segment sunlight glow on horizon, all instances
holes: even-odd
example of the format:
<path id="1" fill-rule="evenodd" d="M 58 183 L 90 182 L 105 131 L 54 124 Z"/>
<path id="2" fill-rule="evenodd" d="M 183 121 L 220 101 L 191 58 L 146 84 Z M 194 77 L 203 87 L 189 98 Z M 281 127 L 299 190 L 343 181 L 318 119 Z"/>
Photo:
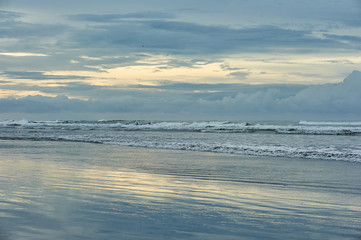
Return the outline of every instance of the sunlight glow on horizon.
<path id="1" fill-rule="evenodd" d="M 354 68 L 354 64 L 361 64 L 361 57 L 356 55 L 352 56 L 338 56 L 330 57 L 322 55 L 263 55 L 259 54 L 250 58 L 243 54 L 235 54 L 225 58 L 223 62 L 193 64 L 192 66 L 175 66 L 169 65 L 169 62 L 174 59 L 167 56 L 152 56 L 129 65 L 110 68 L 104 68 L 100 66 L 90 66 L 101 71 L 53 71 L 45 72 L 45 74 L 63 76 L 76 76 L 87 77 L 90 79 L 81 81 L 98 86 L 121 86 L 141 84 L 142 85 L 156 85 L 161 81 L 176 82 L 200 83 L 213 84 L 221 83 L 260 84 L 281 84 L 287 82 L 291 84 L 317 84 L 341 82 L 345 76 L 334 77 L 339 70 L 336 63 L 344 61 L 342 68 L 348 67 L 350 73 Z M 235 72 L 245 73 L 244 77 L 231 76 Z M 221 67 L 228 64 L 228 68 Z M 330 70 L 330 65 L 335 65 Z"/>

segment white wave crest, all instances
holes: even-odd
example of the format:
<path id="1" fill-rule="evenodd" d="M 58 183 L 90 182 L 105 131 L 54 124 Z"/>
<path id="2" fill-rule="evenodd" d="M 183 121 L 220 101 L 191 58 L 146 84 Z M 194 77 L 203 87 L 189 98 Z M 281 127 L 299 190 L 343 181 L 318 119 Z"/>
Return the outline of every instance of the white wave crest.
<path id="1" fill-rule="evenodd" d="M 318 126 L 322 125 L 333 126 L 361 126 L 361 122 L 357 121 L 353 122 L 332 122 L 328 121 L 324 122 L 308 121 L 300 121 L 299 124 L 302 125 L 314 125 Z"/>

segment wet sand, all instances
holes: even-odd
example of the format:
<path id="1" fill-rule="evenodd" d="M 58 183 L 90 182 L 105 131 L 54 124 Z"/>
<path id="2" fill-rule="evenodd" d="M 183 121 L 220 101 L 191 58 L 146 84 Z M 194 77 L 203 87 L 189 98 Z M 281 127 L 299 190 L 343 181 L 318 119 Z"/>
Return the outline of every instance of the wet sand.
<path id="1" fill-rule="evenodd" d="M 361 164 L 351 162 L 243 156 L 196 152 L 135 148 L 96 144 L 64 142 L 0 141 L 0 239 L 361 239 Z"/>

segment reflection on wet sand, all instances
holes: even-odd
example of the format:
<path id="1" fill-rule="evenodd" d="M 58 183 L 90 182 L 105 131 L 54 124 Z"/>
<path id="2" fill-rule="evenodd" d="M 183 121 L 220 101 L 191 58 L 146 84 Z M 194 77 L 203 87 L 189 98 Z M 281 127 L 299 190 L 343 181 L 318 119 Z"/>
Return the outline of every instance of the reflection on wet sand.
<path id="1" fill-rule="evenodd" d="M 71 149 L 68 142 L 63 149 L 52 143 L 37 143 L 47 146 L 42 149 L 28 146 L 35 143 L 25 143 L 26 147 L 19 147 L 16 151 L 1 148 L 0 183 L 0 222 L 4 237 L 12 239 L 237 239 L 241 236 L 245 239 L 308 239 L 331 238 L 344 239 L 356 237 L 361 218 L 360 190 L 347 194 L 327 189 L 289 186 L 281 184 L 262 184 L 242 182 L 226 181 L 227 176 L 223 176 L 221 181 L 211 177 L 198 179 L 184 174 L 175 174 L 176 169 L 172 168 L 172 174 L 158 173 L 142 170 L 139 166 L 133 169 L 124 166 L 130 166 L 129 160 L 133 161 L 135 154 L 149 165 L 151 161 L 156 166 L 165 154 L 179 159 L 169 159 L 169 164 L 176 166 L 182 164 L 179 160 L 185 156 L 167 151 L 160 152 L 134 148 L 119 148 L 100 145 L 89 145 L 97 149 L 89 150 L 87 144 L 79 144 Z M 221 160 L 217 154 L 209 154 L 205 157 Z M 106 156 L 102 151 L 106 148 L 115 150 Z M 186 157 L 199 155 L 201 153 L 192 153 Z"/>

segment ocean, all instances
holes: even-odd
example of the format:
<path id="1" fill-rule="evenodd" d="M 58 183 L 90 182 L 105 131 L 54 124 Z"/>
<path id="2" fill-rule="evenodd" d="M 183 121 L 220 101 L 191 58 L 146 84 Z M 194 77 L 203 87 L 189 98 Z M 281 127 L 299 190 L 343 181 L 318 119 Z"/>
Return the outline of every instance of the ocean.
<path id="1" fill-rule="evenodd" d="M 184 150 L 207 152 L 227 153 L 243 155 L 289 157 L 298 157 L 312 159 L 338 160 L 343 161 L 361 162 L 361 122 L 339 122 L 325 121 L 321 122 L 307 121 L 292 122 L 288 121 L 251 121 L 247 122 L 217 121 L 129 121 L 125 120 L 73 121 L 47 121 L 7 120 L 0 122 L 0 139 L 6 140 L 53 141 L 59 141 L 82 142 L 163 149 Z"/>
<path id="2" fill-rule="evenodd" d="M 189 239 L 196 240 L 281 239 L 308 240 L 329 239 L 346 240 L 361 239 L 361 123 L 357 122 L 263 121 L 236 122 L 214 121 L 107 121 L 48 121 L 6 120 L 0 122 L 0 240 L 91 239 L 153 240 L 166 239 Z"/>

